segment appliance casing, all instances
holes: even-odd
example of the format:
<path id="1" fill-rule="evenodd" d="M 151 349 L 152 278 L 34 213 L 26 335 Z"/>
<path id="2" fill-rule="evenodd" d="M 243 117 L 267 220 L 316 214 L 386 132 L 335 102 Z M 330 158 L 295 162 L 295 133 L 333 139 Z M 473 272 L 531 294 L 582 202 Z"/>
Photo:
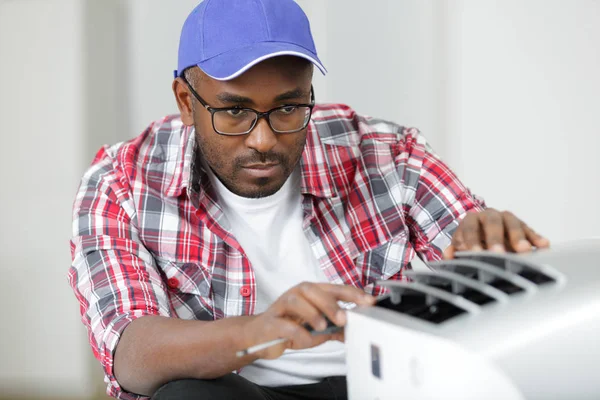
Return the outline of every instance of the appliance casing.
<path id="1" fill-rule="evenodd" d="M 571 399 L 600 399 L 600 238 L 563 244 L 525 254 L 498 254 L 487 252 L 463 252 L 454 260 L 429 264 L 432 271 L 409 271 L 410 282 L 378 282 L 389 289 L 388 293 L 379 299 L 377 306 L 349 310 L 345 336 L 347 350 L 348 392 L 350 400 L 399 399 L 419 400 L 432 399 L 500 399 L 504 400 Z M 406 305 L 409 293 L 434 308 L 443 304 L 460 309 L 461 313 L 439 323 L 402 311 L 384 307 L 383 303 Z M 494 299 L 483 305 L 470 301 L 464 294 L 466 289 Z M 508 283 L 517 293 L 507 294 L 493 286 L 498 282 Z M 536 284 L 536 275 L 550 281 Z"/>

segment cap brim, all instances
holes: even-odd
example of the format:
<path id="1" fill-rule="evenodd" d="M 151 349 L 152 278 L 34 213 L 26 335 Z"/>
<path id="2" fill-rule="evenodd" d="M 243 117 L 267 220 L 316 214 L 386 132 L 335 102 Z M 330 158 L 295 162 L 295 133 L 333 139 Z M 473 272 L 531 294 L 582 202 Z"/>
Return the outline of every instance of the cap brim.
<path id="1" fill-rule="evenodd" d="M 235 78 L 242 74 L 253 66 L 267 59 L 275 57 L 288 55 L 300 57 L 306 59 L 311 62 L 325 75 L 327 71 L 315 54 L 300 46 L 288 43 L 276 42 L 261 42 L 242 48 L 226 52 L 216 56 L 197 64 L 200 69 L 212 78 L 218 80 L 230 80 Z"/>

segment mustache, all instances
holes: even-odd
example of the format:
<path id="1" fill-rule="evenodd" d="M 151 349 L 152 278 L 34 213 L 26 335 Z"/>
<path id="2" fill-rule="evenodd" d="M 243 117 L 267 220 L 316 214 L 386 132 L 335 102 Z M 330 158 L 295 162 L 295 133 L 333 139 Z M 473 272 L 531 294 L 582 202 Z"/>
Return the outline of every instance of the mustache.
<path id="1" fill-rule="evenodd" d="M 272 152 L 263 153 L 255 152 L 253 155 L 249 156 L 240 157 L 235 160 L 234 165 L 238 168 L 242 168 L 246 165 L 262 163 L 278 163 L 284 165 L 287 163 L 287 157 L 283 154 Z"/>

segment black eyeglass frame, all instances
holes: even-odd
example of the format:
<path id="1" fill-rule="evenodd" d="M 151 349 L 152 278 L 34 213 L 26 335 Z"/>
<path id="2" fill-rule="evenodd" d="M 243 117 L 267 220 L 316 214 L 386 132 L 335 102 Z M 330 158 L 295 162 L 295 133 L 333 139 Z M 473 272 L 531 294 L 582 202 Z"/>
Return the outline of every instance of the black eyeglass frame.
<path id="1" fill-rule="evenodd" d="M 247 107 L 211 107 L 195 90 L 183 75 L 181 78 L 186 84 L 193 95 L 204 108 L 211 113 L 211 121 L 213 129 L 217 134 L 225 136 L 240 136 L 249 134 L 254 129 L 261 118 L 265 118 L 272 131 L 279 134 L 292 133 L 301 131 L 307 127 L 310 121 L 315 103 L 314 89 L 311 84 L 311 103 L 289 104 L 279 106 L 265 112 L 261 112 Z M 251 111 L 257 115 L 257 116 L 252 125 L 247 131 L 240 133 L 223 133 L 216 129 L 214 116 L 216 112 L 227 111 L 230 110 Z M 299 129 L 288 131 L 284 131 L 276 130 L 272 125 L 270 119 L 270 114 L 281 109 L 288 107 L 309 107 L 309 114 L 303 126 Z"/>

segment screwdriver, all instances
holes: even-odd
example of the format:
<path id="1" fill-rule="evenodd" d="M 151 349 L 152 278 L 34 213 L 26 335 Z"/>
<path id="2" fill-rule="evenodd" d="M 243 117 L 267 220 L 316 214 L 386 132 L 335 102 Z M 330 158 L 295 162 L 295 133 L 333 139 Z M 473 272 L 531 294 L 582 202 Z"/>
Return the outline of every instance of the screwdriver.
<path id="1" fill-rule="evenodd" d="M 237 357 L 242 357 L 246 355 L 255 353 L 261 351 L 265 349 L 288 341 L 288 339 L 284 338 L 279 338 L 261 344 L 255 345 L 243 350 L 236 352 Z M 327 324 L 326 328 L 318 331 L 313 329 L 311 326 L 305 323 L 303 326 L 306 329 L 313 335 L 330 334 L 338 332 L 342 330 L 343 328 L 336 325 L 326 317 L 325 317 Z"/>

